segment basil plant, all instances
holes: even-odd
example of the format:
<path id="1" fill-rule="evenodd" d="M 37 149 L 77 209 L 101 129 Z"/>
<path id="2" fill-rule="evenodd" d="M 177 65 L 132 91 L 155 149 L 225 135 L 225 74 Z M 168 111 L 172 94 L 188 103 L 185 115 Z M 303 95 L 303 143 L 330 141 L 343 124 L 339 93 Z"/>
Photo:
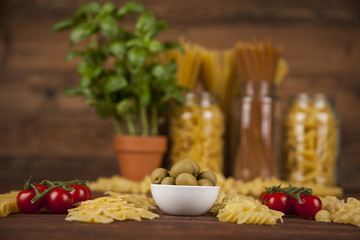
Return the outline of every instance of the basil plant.
<path id="1" fill-rule="evenodd" d="M 97 114 L 102 118 L 112 117 L 116 133 L 120 135 L 158 135 L 163 110 L 169 109 L 171 104 L 182 104 L 184 88 L 176 84 L 176 79 L 177 66 L 176 62 L 163 61 L 167 49 L 176 48 L 183 52 L 181 45 L 176 42 L 162 42 L 156 39 L 159 33 L 169 28 L 165 21 L 157 21 L 152 13 L 145 8 L 141 3 L 129 2 L 120 7 L 116 7 L 112 2 L 101 5 L 95 2 L 91 2 L 82 6 L 73 17 L 65 19 L 55 24 L 52 30 L 56 32 L 67 29 L 71 29 L 69 38 L 70 50 L 65 60 L 70 60 L 76 57 L 82 58 L 76 69 L 81 77 L 77 86 L 65 92 L 69 95 L 81 95 L 86 97 L 86 104 L 95 107 Z M 137 15 L 135 26 L 131 27 L 125 24 L 124 19 L 130 15 Z"/>

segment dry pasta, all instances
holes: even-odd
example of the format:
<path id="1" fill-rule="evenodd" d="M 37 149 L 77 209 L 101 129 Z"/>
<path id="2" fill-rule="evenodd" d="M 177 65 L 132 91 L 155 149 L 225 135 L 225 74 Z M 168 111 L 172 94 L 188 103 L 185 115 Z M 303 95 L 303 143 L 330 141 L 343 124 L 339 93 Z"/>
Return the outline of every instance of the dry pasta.
<path id="1" fill-rule="evenodd" d="M 145 176 L 143 180 L 139 182 L 130 180 L 120 176 L 116 175 L 113 176 L 109 178 L 105 177 L 100 177 L 95 181 L 90 181 L 87 183 L 90 189 L 94 191 L 103 191 L 101 192 L 110 191 L 124 192 L 131 193 L 146 193 L 150 192 L 150 188 L 151 180 L 149 176 Z"/>
<path id="2" fill-rule="evenodd" d="M 171 138 L 172 142 L 171 153 L 171 159 L 173 163 L 175 163 L 185 158 L 194 158 L 199 164 L 201 169 L 206 170 L 210 170 L 216 172 L 222 172 L 223 162 L 223 144 L 224 120 L 223 115 L 219 107 L 211 100 L 211 96 L 207 93 L 202 93 L 201 98 L 193 93 L 189 93 L 186 97 L 186 102 L 184 106 L 176 110 L 171 121 Z"/>
<path id="3" fill-rule="evenodd" d="M 336 171 L 337 166 L 338 146 L 338 122 L 335 114 L 324 96 L 320 95 L 311 98 L 306 95 L 300 95 L 291 107 L 288 113 L 286 121 L 286 166 L 288 175 L 287 177 L 289 181 L 303 183 L 321 183 L 329 185 L 335 185 L 337 181 Z"/>
<path id="4" fill-rule="evenodd" d="M 247 182 L 229 177 L 225 178 L 221 173 L 216 173 L 217 177 L 217 183 L 220 187 L 221 191 L 227 194 L 241 194 L 246 195 L 259 196 L 262 191 L 264 191 L 264 187 L 278 186 L 280 183 L 284 187 L 291 185 L 301 187 L 307 187 L 312 189 L 314 194 L 320 196 L 325 196 L 329 195 L 338 196 L 343 196 L 343 189 L 339 187 L 326 185 L 318 183 L 304 184 L 299 183 L 282 181 L 275 177 L 266 179 L 258 178 Z M 96 181 L 88 182 L 88 186 L 94 191 L 104 192 L 109 191 L 113 191 L 127 193 L 150 193 L 150 185 L 151 181 L 149 176 L 146 176 L 143 181 L 137 182 L 126 179 L 117 175 L 110 177 L 99 177 Z"/>
<path id="5" fill-rule="evenodd" d="M 145 196 L 137 195 L 132 196 L 130 195 L 124 195 L 113 193 L 109 193 L 117 197 L 102 197 L 92 200 L 81 202 L 79 206 L 75 208 L 68 210 L 69 212 L 65 220 L 70 221 L 78 221 L 92 223 L 110 223 L 116 220 L 122 221 L 127 220 L 133 220 L 140 221 L 143 219 L 153 219 L 159 216 L 147 209 L 154 209 L 153 205 L 149 205 L 150 201 Z"/>
<path id="6" fill-rule="evenodd" d="M 274 225 L 279 220 L 283 223 L 282 217 L 284 214 L 278 211 L 271 210 L 267 206 L 263 205 L 257 200 L 251 197 L 242 195 L 226 195 L 222 194 L 216 203 L 221 205 L 215 205 L 210 211 L 214 213 L 220 221 L 225 222 L 233 222 L 239 224 L 259 224 Z"/>
<path id="7" fill-rule="evenodd" d="M 315 221 L 323 221 L 327 222 L 331 221 L 336 223 L 351 224 L 360 227 L 360 201 L 357 199 L 351 197 L 347 198 L 346 202 L 337 198 L 333 196 L 328 196 L 324 197 L 320 197 L 323 205 L 322 210 L 317 213 L 315 217 Z"/>
<path id="8" fill-rule="evenodd" d="M 199 72 L 201 64 L 201 54 L 200 56 L 201 48 L 199 45 L 193 44 L 182 39 L 180 41 L 185 51 L 184 55 L 180 51 L 176 49 L 167 51 L 166 55 L 167 61 L 175 60 L 177 64 L 178 68 L 177 75 L 177 83 L 182 86 L 186 87 L 191 90 L 193 90 L 195 86 L 198 79 Z"/>
<path id="9" fill-rule="evenodd" d="M 19 209 L 17 205 L 16 199 L 19 192 L 20 191 L 11 191 L 11 192 L 3 194 L 0 194 L 0 217 L 5 217 L 9 215 L 7 214 L 19 212 Z"/>
<path id="10" fill-rule="evenodd" d="M 138 208 L 142 208 L 146 210 L 152 210 L 157 208 L 156 205 L 155 201 L 151 198 L 148 197 L 144 194 L 124 194 L 116 192 L 110 192 L 112 191 L 108 192 L 105 192 L 105 194 L 109 195 L 112 197 L 120 198 L 126 201 L 127 203 L 134 204 L 134 206 Z"/>

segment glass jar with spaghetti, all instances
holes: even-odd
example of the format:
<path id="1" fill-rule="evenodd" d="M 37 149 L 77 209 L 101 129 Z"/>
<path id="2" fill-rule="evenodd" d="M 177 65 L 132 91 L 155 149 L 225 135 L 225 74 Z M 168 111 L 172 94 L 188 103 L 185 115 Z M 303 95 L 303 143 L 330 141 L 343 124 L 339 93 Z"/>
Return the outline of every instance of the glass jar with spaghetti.
<path id="1" fill-rule="evenodd" d="M 185 98 L 185 104 L 181 107 L 175 110 L 171 120 L 171 143 L 172 143 L 170 156 L 173 164 L 185 158 L 192 158 L 197 161 L 202 169 L 221 173 L 223 166 L 223 147 L 224 119 L 223 114 L 214 97 L 210 93 L 206 92 L 196 94 L 190 91 Z"/>
<path id="2" fill-rule="evenodd" d="M 280 101 L 276 94 L 276 84 L 270 81 L 245 81 L 241 87 L 241 91 L 239 96 L 235 101 L 232 116 L 231 158 L 233 159 L 233 177 L 247 181 L 260 177 L 264 179 L 278 176 L 278 169 L 279 165 L 278 156 L 279 119 L 280 115 Z"/>
<path id="3" fill-rule="evenodd" d="M 305 94 L 301 94 L 292 99 L 287 114 L 285 124 L 285 154 L 286 158 L 285 173 L 288 180 L 295 183 L 316 183 L 328 185 L 336 185 L 338 182 L 338 168 L 339 146 L 339 117 L 334 107 L 334 99 L 323 94 L 317 94 L 312 96 Z"/>

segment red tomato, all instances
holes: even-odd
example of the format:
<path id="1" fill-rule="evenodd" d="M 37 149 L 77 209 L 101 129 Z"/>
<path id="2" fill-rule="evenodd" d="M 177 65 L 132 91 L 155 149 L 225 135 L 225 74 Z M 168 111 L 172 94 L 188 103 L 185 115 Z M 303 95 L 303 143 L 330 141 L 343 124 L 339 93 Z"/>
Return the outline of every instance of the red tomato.
<path id="1" fill-rule="evenodd" d="M 71 185 L 68 187 L 75 188 L 69 193 L 72 195 L 74 202 L 75 203 L 76 203 L 88 200 L 89 198 L 89 193 L 87 187 L 85 187 L 81 185 Z"/>
<path id="2" fill-rule="evenodd" d="M 295 205 L 298 200 L 296 198 L 289 196 L 288 195 L 289 200 L 288 198 L 289 204 L 289 208 L 290 208 L 288 213 L 291 214 L 296 214 L 295 207 Z"/>
<path id="3" fill-rule="evenodd" d="M 71 194 L 64 189 L 60 187 L 55 188 L 49 192 L 48 199 L 48 206 L 51 211 L 55 213 L 66 213 L 68 209 L 72 208 L 73 203 L 73 199 L 71 195 Z"/>
<path id="4" fill-rule="evenodd" d="M 38 190 L 40 193 L 44 191 L 49 188 L 48 186 L 40 184 L 35 184 L 37 185 L 34 185 Z M 42 196 L 43 202 L 43 207 L 48 208 L 47 200 L 48 196 L 48 194 L 46 194 L 43 198 Z"/>
<path id="5" fill-rule="evenodd" d="M 290 211 L 290 207 L 289 196 L 286 194 L 282 192 L 278 192 L 278 193 L 269 194 L 265 199 L 264 204 L 270 208 L 271 209 L 283 212 L 285 214 L 286 214 Z"/>
<path id="6" fill-rule="evenodd" d="M 266 198 L 268 197 L 269 193 L 265 191 L 261 193 L 259 197 L 260 202 L 264 204 Z"/>
<path id="7" fill-rule="evenodd" d="M 86 188 L 88 192 L 88 200 L 91 200 L 93 198 L 92 193 L 92 192 L 89 187 L 86 187 Z"/>
<path id="8" fill-rule="evenodd" d="M 317 212 L 322 209 L 322 203 L 320 199 L 316 196 L 310 195 L 301 194 L 300 197 L 302 201 L 301 205 L 297 200 L 295 203 L 295 210 L 298 215 L 304 218 L 314 218 Z"/>
<path id="9" fill-rule="evenodd" d="M 32 190 L 24 190 L 20 192 L 17 196 L 17 205 L 22 212 L 27 213 L 34 213 L 41 209 L 43 205 L 43 200 L 42 198 L 33 203 L 31 201 L 36 195 L 36 194 L 35 190 L 31 189 Z"/>

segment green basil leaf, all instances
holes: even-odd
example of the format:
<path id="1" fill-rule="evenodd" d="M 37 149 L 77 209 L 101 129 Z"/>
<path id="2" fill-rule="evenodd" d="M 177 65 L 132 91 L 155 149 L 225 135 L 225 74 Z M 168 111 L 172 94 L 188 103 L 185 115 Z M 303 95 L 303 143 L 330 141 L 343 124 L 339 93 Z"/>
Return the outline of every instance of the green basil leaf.
<path id="1" fill-rule="evenodd" d="M 90 64 L 85 61 L 84 61 L 80 63 L 77 68 L 79 74 L 80 74 L 84 77 L 97 78 L 101 75 L 102 71 L 102 66 L 97 64 L 93 63 Z"/>
<path id="2" fill-rule="evenodd" d="M 98 15 L 99 15 L 100 19 L 104 17 L 106 17 L 110 15 L 114 12 L 115 8 L 115 7 L 114 3 L 110 2 L 109 2 L 105 4 L 104 4 L 100 11 Z"/>
<path id="3" fill-rule="evenodd" d="M 147 55 L 145 50 L 137 48 L 131 48 L 128 52 L 127 54 L 128 60 L 130 64 L 130 67 L 134 69 L 137 69 L 144 65 L 145 62 L 147 58 Z"/>
<path id="4" fill-rule="evenodd" d="M 119 115 L 123 115 L 130 112 L 134 110 L 136 106 L 136 103 L 134 99 L 132 98 L 128 98 L 121 100 L 116 106 L 116 110 Z"/>
<path id="5" fill-rule="evenodd" d="M 136 23 L 135 28 L 135 35 L 142 37 L 145 41 L 149 40 L 155 36 L 156 36 L 157 32 L 157 23 L 154 16 L 151 12 L 147 11 L 144 11 L 139 17 Z"/>
<path id="6" fill-rule="evenodd" d="M 107 77 L 106 82 L 104 88 L 105 92 L 110 93 L 117 91 L 127 86 L 127 81 L 124 76 L 118 75 L 111 75 Z"/>
<path id="7" fill-rule="evenodd" d="M 80 25 L 79 25 L 71 32 L 70 37 L 70 45 L 72 46 L 79 41 L 89 37 L 95 32 L 95 27 L 92 25 L 85 23 Z"/>
<path id="8" fill-rule="evenodd" d="M 167 42 L 165 43 L 164 44 L 164 45 L 166 49 L 170 49 L 177 48 L 179 50 L 180 50 L 181 53 L 185 54 L 185 50 L 181 44 L 176 42 Z"/>
<path id="9" fill-rule="evenodd" d="M 52 27 L 52 31 L 55 32 L 66 29 L 70 28 L 74 26 L 79 23 L 77 22 L 80 21 L 75 18 L 68 18 L 63 20 L 62 20 L 58 22 Z"/>
<path id="10" fill-rule="evenodd" d="M 85 4 L 77 11 L 76 15 L 78 16 L 80 15 L 95 14 L 99 12 L 101 8 L 101 5 L 99 3 L 95 2 L 90 2 Z"/>
<path id="11" fill-rule="evenodd" d="M 163 20 L 159 20 L 161 21 L 157 21 L 157 27 L 158 31 L 164 31 L 168 29 L 169 28 L 169 24 L 165 21 Z"/>
<path id="12" fill-rule="evenodd" d="M 115 73 L 119 75 L 126 76 L 127 72 L 127 68 L 125 62 L 123 61 L 117 61 L 119 60 L 115 61 Z"/>
<path id="13" fill-rule="evenodd" d="M 150 42 L 149 47 L 149 51 L 153 53 L 157 53 L 165 50 L 165 48 L 163 44 L 164 43 L 159 42 L 161 41 L 154 40 Z"/>
<path id="14" fill-rule="evenodd" d="M 79 87 L 80 88 L 74 88 L 65 90 L 64 93 L 66 95 L 70 96 L 81 95 L 83 94 L 83 90 Z"/>
<path id="15" fill-rule="evenodd" d="M 116 37 L 118 33 L 118 26 L 117 22 L 115 18 L 111 16 L 109 16 L 107 17 L 101 21 L 100 20 L 99 28 L 100 26 L 100 31 L 106 36 L 110 38 L 116 38 Z"/>
<path id="16" fill-rule="evenodd" d="M 83 56 L 84 54 L 84 52 L 82 51 L 72 51 L 70 52 L 69 52 L 65 58 L 66 61 L 69 61 L 75 58 L 76 57 Z"/>
<path id="17" fill-rule="evenodd" d="M 143 47 L 143 43 L 140 39 L 136 38 L 134 38 L 129 40 L 128 40 L 125 45 L 127 48 L 131 48 L 135 47 L 139 48 Z"/>
<path id="18" fill-rule="evenodd" d="M 116 15 L 116 17 L 121 18 L 122 18 L 129 14 L 137 12 L 139 13 L 144 11 L 145 9 L 145 8 L 141 3 L 135 2 L 129 2 L 127 3 L 117 10 Z"/>
<path id="19" fill-rule="evenodd" d="M 85 76 L 81 78 L 80 82 L 80 86 L 83 87 L 89 87 L 91 85 L 92 79 L 89 77 Z"/>
<path id="20" fill-rule="evenodd" d="M 156 64 L 152 69 L 152 75 L 159 79 L 165 78 L 163 77 L 167 74 L 166 67 L 162 64 Z"/>
<path id="21" fill-rule="evenodd" d="M 112 106 L 108 104 L 105 100 L 101 99 L 100 99 L 96 101 L 96 111 L 99 117 L 104 118 L 111 116 L 112 112 Z"/>
<path id="22" fill-rule="evenodd" d="M 96 106 L 97 102 L 95 99 L 87 99 L 86 102 L 87 105 L 92 106 Z"/>
<path id="23" fill-rule="evenodd" d="M 125 55 L 126 51 L 125 44 L 124 42 L 116 41 L 114 42 L 110 42 L 108 45 L 108 51 L 113 55 L 117 57 L 123 57 Z"/>
<path id="24" fill-rule="evenodd" d="M 89 98 L 93 96 L 92 93 L 91 89 L 89 88 L 82 88 L 83 95 L 84 95 Z"/>

